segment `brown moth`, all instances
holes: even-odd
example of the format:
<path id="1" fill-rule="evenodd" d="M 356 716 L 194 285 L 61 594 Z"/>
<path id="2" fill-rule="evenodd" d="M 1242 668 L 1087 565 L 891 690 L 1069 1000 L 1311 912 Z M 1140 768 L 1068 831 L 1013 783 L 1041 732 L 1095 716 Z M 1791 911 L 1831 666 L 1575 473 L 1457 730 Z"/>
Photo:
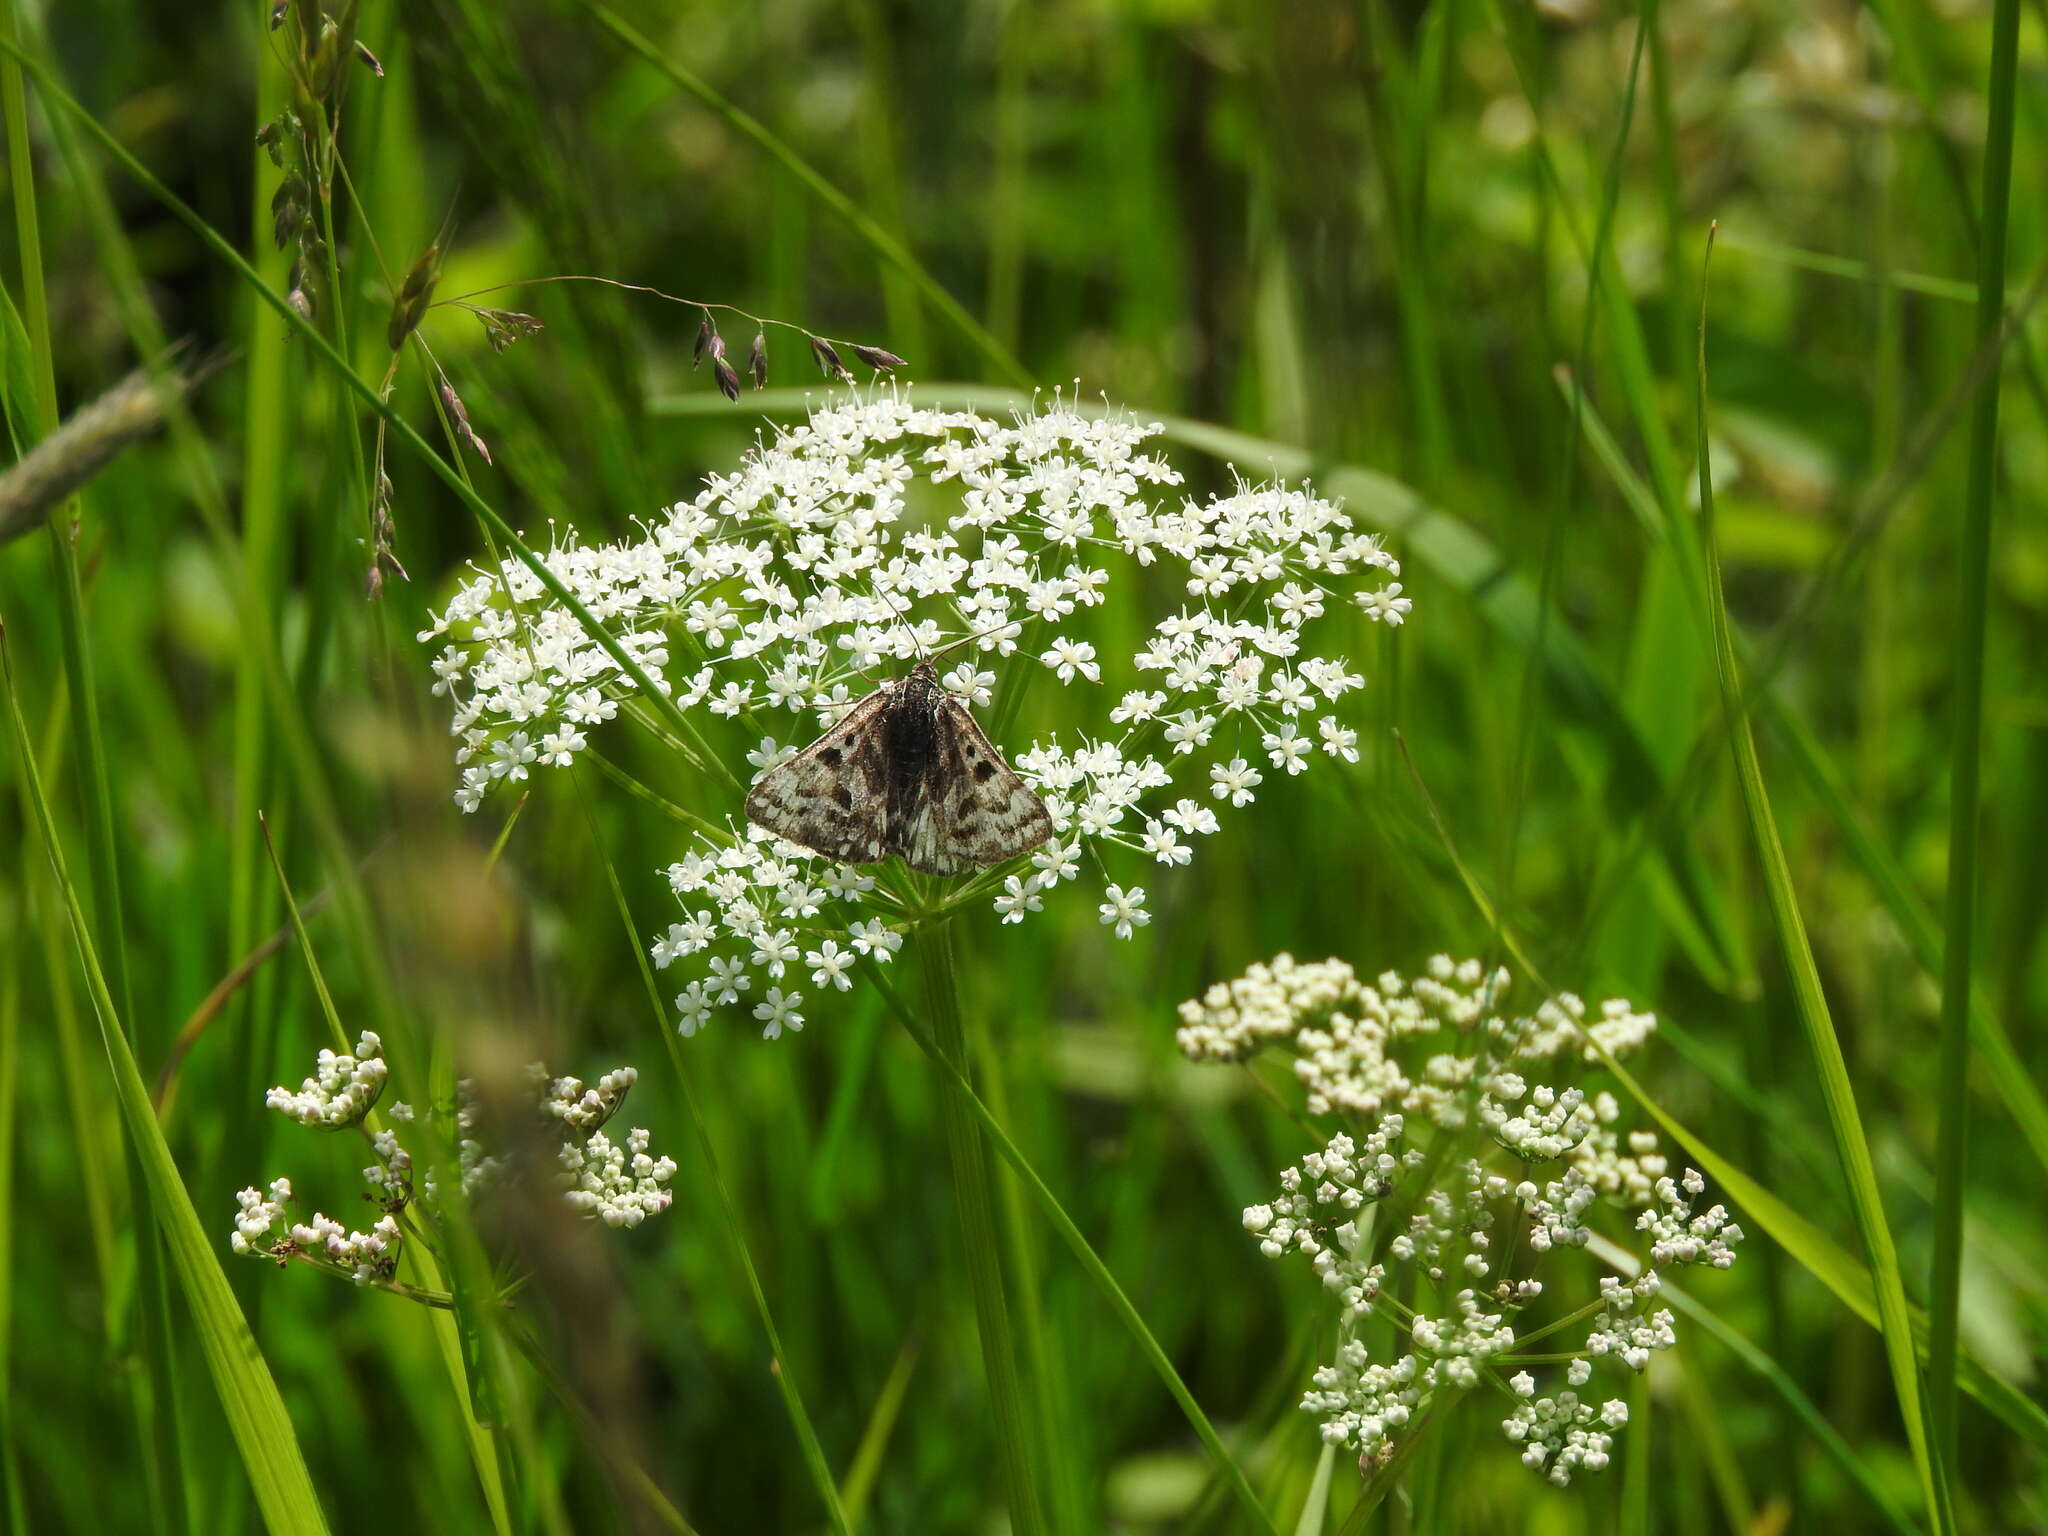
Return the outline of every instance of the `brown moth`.
<path id="1" fill-rule="evenodd" d="M 993 865 L 1041 845 L 1055 830 L 1041 800 L 1006 763 L 961 702 L 941 685 L 929 660 L 858 701 L 837 724 L 787 762 L 768 771 L 754 784 L 744 803 L 748 819 L 791 842 L 847 864 L 869 864 L 894 854 L 912 869 L 944 876 Z"/>

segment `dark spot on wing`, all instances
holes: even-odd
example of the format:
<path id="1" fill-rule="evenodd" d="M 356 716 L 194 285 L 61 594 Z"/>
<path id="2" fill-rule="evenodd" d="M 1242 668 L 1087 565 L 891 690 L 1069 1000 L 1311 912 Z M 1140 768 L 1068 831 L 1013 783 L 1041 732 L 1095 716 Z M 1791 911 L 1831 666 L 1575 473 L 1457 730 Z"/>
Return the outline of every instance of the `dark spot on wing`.
<path id="1" fill-rule="evenodd" d="M 974 814 L 967 814 L 958 818 L 954 825 L 954 833 L 964 836 L 971 834 L 979 823 L 979 819 Z"/>
<path id="2" fill-rule="evenodd" d="M 852 804 L 852 794 L 849 787 L 843 784 L 835 789 L 833 797 L 837 804 L 844 810 L 850 812 Z M 837 749 L 828 749 L 836 752 Z"/>
<path id="3" fill-rule="evenodd" d="M 973 772 L 975 780 L 979 783 L 985 783 L 996 774 L 996 766 L 985 759 L 976 763 Z M 970 757 L 975 755 L 970 748 Z"/>
<path id="4" fill-rule="evenodd" d="M 836 766 L 842 761 L 844 754 L 842 749 L 837 746 L 828 746 L 820 750 L 819 759 L 829 766 Z"/>

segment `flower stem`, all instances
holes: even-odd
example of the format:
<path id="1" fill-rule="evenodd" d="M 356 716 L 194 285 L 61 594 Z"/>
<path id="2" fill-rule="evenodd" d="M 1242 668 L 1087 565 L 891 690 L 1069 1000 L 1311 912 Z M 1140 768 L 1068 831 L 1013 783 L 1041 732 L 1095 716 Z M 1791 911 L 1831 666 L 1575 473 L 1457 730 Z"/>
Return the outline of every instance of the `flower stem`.
<path id="1" fill-rule="evenodd" d="M 1958 1452 L 1959 1321 L 1968 1130 L 1968 1072 L 1978 873 L 1981 754 L 1992 502 L 1997 463 L 1999 375 L 1995 368 L 1986 377 L 1975 403 L 1959 554 L 1959 593 L 1955 619 L 1956 702 L 1951 727 L 1951 790 L 1940 1047 L 1937 1078 L 1938 1128 L 1932 1274 L 1929 1287 L 1929 1352 L 1927 1381 L 1934 1456 L 1954 1487 Z M 1980 340 L 1998 336 L 2004 307 L 2006 244 L 2012 166 L 2018 21 L 2018 0 L 2001 0 L 1995 9 L 1979 254 L 1977 329 Z"/>
<path id="2" fill-rule="evenodd" d="M 974 1302 L 1012 1529 L 1023 1536 L 1044 1530 L 1037 1475 L 1029 1454 L 1036 1417 L 1027 1401 L 1020 1375 L 1002 1277 L 1002 1246 L 997 1228 L 995 1191 L 980 1130 L 964 1092 L 953 1073 L 939 1073 L 941 1111 L 952 1166 L 956 1204 Z M 952 936 L 948 924 L 935 922 L 918 930 L 915 940 L 922 966 L 928 1022 L 942 1058 L 964 1079 L 970 1073 L 959 1003 Z"/>

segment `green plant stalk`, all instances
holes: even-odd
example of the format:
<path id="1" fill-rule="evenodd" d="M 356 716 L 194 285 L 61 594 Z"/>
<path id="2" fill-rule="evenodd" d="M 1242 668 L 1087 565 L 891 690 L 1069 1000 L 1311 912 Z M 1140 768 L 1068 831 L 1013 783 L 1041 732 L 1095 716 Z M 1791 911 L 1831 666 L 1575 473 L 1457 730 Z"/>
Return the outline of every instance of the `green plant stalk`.
<path id="1" fill-rule="evenodd" d="M 805 1407 L 748 1244 L 739 1209 L 724 1178 L 715 1145 L 687 1069 L 675 1029 L 670 1026 L 661 993 L 615 867 L 603 851 L 594 805 L 583 776 L 576 772 L 578 798 L 626 936 L 648 996 L 658 1035 L 662 1038 L 725 1223 L 774 1362 L 774 1375 L 815 1489 L 838 1536 L 852 1536 L 852 1524 L 811 1419 Z"/>
<path id="2" fill-rule="evenodd" d="M 1035 382 L 1021 363 L 926 269 L 906 247 L 763 124 L 723 96 L 700 77 L 668 57 L 647 38 L 599 0 L 581 0 L 586 11 L 628 49 L 684 91 L 688 92 L 773 158 L 829 210 L 844 220 L 882 259 L 902 273 L 934 309 L 959 331 L 996 371 L 1026 390 Z"/>
<path id="3" fill-rule="evenodd" d="M 974 1304 L 1012 1529 L 1029 1536 L 1046 1529 L 1039 1482 L 1046 1469 L 1035 1464 L 1040 1419 L 1018 1363 L 1004 1287 L 1002 1245 L 997 1228 L 998 1194 L 985 1159 L 982 1132 L 964 1098 L 970 1080 L 965 1032 L 960 1012 L 950 924 L 927 923 L 911 936 L 921 963 L 926 1014 L 939 1061 L 951 1070 L 940 1073 L 940 1107 L 950 1159 L 961 1238 Z"/>
<path id="4" fill-rule="evenodd" d="M 20 988 L 27 924 L 20 922 L 8 936 L 4 949 L 10 961 L 0 980 L 0 1488 L 10 1530 L 26 1532 L 28 1527 L 15 1454 L 12 1379 L 13 1266 L 17 1249 L 13 1224 L 14 1156 L 19 1064 L 19 1018 Z"/>
<path id="5" fill-rule="evenodd" d="M 1931 1522 L 1938 1536 L 1954 1528 L 1946 1469 L 1936 1461 L 1917 1366 L 1911 1319 L 1897 1254 L 1849 1074 L 1798 906 L 1787 859 L 1772 813 L 1753 736 L 1741 707 L 1742 687 L 1729 629 L 1714 522 L 1712 479 L 1707 440 L 1706 285 L 1703 276 L 1697 381 L 1696 443 L 1700 496 L 1699 530 L 1718 679 L 1727 730 L 1773 922 L 1790 975 L 1796 1007 L 1818 1073 L 1831 1130 L 1869 1262 L 1883 1341 L 1897 1399 Z"/>
<path id="6" fill-rule="evenodd" d="M 991 1147 L 1007 1162 L 1118 1318 L 1180 1408 L 1257 1531 L 1279 1536 L 1275 1525 L 1238 1464 L 1124 1290 L 999 1121 L 975 1093 L 967 1077 L 942 1052 L 936 1040 L 906 1006 L 872 958 L 863 958 L 860 969 L 910 1036 L 947 1079 L 979 1123 Z"/>
<path id="7" fill-rule="evenodd" d="M 1652 1398 L 1649 1389 L 1649 1370 L 1635 1373 L 1629 1384 L 1627 1432 L 1624 1456 L 1620 1514 L 1617 1527 L 1622 1536 L 1647 1536 L 1653 1529 L 1652 1479 L 1653 1475 Z"/>
<path id="8" fill-rule="evenodd" d="M 327 1529 L 285 1406 L 205 1234 L 155 1116 L 106 979 L 78 891 L 70 879 L 21 710 L 4 634 L 0 629 L 0 685 L 4 685 L 9 724 L 33 818 L 70 925 L 75 951 L 100 1024 L 118 1102 L 146 1182 L 150 1205 L 170 1250 L 204 1354 L 262 1513 L 273 1532 L 324 1533 Z"/>
<path id="9" fill-rule="evenodd" d="M 1060 1455 L 1063 1442 L 1059 1430 L 1067 1409 L 1053 1354 L 1049 1349 L 1040 1271 L 1040 1258 L 1022 1192 L 1013 1178 L 994 1182 L 1001 1233 L 1016 1287 L 1014 1298 L 1020 1358 L 1028 1399 L 1033 1408 L 1034 1458 L 1047 1477 L 1052 1529 L 1076 1530 L 1085 1523 L 1080 1458 Z M 969 1055 L 978 1063 L 985 1101 L 993 1114 L 1006 1123 L 1016 1123 L 1003 1072 L 1003 1058 L 991 1041 L 984 1021 L 977 1021 Z"/>
<path id="10" fill-rule="evenodd" d="M 1957 1473 L 1957 1360 L 1969 1105 L 1968 1088 L 1981 791 L 1980 783 L 1991 514 L 1997 463 L 1999 376 L 1994 370 L 1975 399 L 1960 549 L 1956 639 L 1956 697 L 1951 729 L 1951 794 L 1939 1067 L 1933 1267 L 1930 1279 L 1928 1388 L 1934 1456 L 1952 1482 Z M 1980 341 L 1997 336 L 2001 321 L 2013 146 L 2019 0 L 1999 0 L 1995 7 L 1979 255 L 1977 333 Z"/>

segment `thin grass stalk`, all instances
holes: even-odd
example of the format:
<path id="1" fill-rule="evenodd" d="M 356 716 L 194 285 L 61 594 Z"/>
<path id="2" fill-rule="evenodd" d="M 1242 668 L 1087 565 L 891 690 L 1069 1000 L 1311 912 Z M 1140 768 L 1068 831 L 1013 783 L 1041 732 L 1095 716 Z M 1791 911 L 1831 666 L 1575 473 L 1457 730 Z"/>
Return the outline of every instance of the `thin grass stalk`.
<path id="1" fill-rule="evenodd" d="M 922 1021 L 908 1008 L 871 958 L 861 960 L 861 970 L 909 1035 L 946 1078 L 978 1121 L 991 1147 L 1007 1162 L 1118 1318 L 1181 1409 L 1255 1530 L 1278 1536 L 1277 1528 L 1238 1463 L 1117 1280 L 1000 1122 L 975 1093 L 968 1078 L 945 1055 Z"/>
<path id="2" fill-rule="evenodd" d="M 1708 584 L 1706 590 L 1725 722 L 1774 926 L 1790 975 L 1796 1007 L 1819 1078 L 1832 1134 L 1869 1262 L 1881 1332 L 1899 1407 L 1931 1523 L 1938 1536 L 1954 1528 L 1946 1470 L 1935 1458 L 1926 1403 L 1920 1388 L 1911 1318 L 1899 1263 L 1853 1087 L 1799 910 L 1786 856 L 1771 809 L 1754 740 L 1741 706 L 1742 688 L 1726 610 L 1715 530 L 1712 477 L 1707 438 L 1706 285 L 1703 275 L 1697 375 L 1697 456 L 1700 497 L 1699 531 Z"/>
<path id="3" fill-rule="evenodd" d="M 1951 725 L 1951 794 L 1939 1069 L 1933 1264 L 1930 1279 L 1928 1388 L 1934 1457 L 1952 1482 L 1957 1473 L 1957 1362 L 1969 1104 L 1968 1076 L 1977 896 L 1980 785 L 1991 513 L 1997 458 L 1999 376 L 1995 371 L 1983 384 L 1974 406 L 1960 550 L 1958 604 L 1953 623 L 1956 636 L 1956 699 Z M 1977 335 L 1981 340 L 1995 337 L 2001 324 L 2013 144 L 2019 0 L 1999 0 L 1995 8 L 1979 252 Z"/>
<path id="4" fill-rule="evenodd" d="M 1667 1280 L 1659 1291 L 1660 1299 L 1710 1334 L 1784 1401 L 1816 1443 L 1838 1464 L 1888 1528 L 1902 1536 L 1917 1536 L 1918 1527 L 1897 1505 L 1883 1483 L 1788 1372 L 1774 1358 L 1677 1283 Z M 1640 1258 L 1596 1232 L 1590 1241 L 1589 1252 L 1620 1274 L 1631 1279 L 1641 1271 Z M 1720 1404 L 1708 1404 L 1709 1412 L 1723 1413 Z M 1748 1529 L 1745 1523 L 1733 1522 L 1734 1529 Z"/>
<path id="5" fill-rule="evenodd" d="M 689 1074 L 675 1029 L 670 1025 L 664 1001 L 617 871 L 606 851 L 586 779 L 580 773 L 574 774 L 578 797 L 591 838 L 647 995 L 655 1024 L 684 1097 L 686 1111 L 774 1363 L 774 1374 L 814 1488 L 837 1536 L 852 1536 L 853 1527 L 787 1357 L 767 1296 L 749 1249 L 739 1208 L 724 1177 L 715 1144 Z"/>
<path id="6" fill-rule="evenodd" d="M 1020 1371 L 1003 1279 L 1003 1249 L 997 1226 L 998 1194 L 985 1159 L 982 1132 L 964 1098 L 970 1078 L 965 1032 L 959 1005 L 951 925 L 938 922 L 925 924 L 912 936 L 921 962 L 926 1018 L 941 1063 L 951 1070 L 940 1073 L 940 1106 L 952 1171 L 956 1208 L 982 1349 L 987 1388 L 994 1417 L 1011 1527 L 1026 1536 L 1046 1529 L 1039 1482 L 1045 1469 L 1034 1464 L 1039 1438 L 1039 1409 Z"/>
<path id="7" fill-rule="evenodd" d="M 1062 1443 L 1058 1427 L 1065 1415 L 1065 1404 L 1058 1396 L 1063 1386 L 1054 1356 L 1049 1349 L 1040 1274 L 1040 1254 L 1029 1223 L 1023 1194 L 1013 1177 L 995 1182 L 1002 1238 L 1015 1284 L 1015 1318 L 1027 1399 L 1034 1409 L 1035 1461 L 1045 1471 L 1053 1530 L 1075 1530 L 1084 1522 L 1082 1490 L 1079 1485 L 1077 1458 L 1060 1454 Z M 983 1024 L 975 1029 L 971 1055 L 978 1065 L 985 1101 L 993 1114 L 1006 1123 L 1016 1123 L 1003 1072 L 1002 1058 Z"/>
<path id="8" fill-rule="evenodd" d="M 13 1216 L 16 1114 L 20 1059 L 18 1044 L 21 979 L 26 948 L 24 914 L 17 913 L 3 949 L 10 959 L 0 978 L 0 1489 L 10 1530 L 27 1532 L 28 1526 L 16 1459 L 11 1366 L 15 1240 Z"/>

